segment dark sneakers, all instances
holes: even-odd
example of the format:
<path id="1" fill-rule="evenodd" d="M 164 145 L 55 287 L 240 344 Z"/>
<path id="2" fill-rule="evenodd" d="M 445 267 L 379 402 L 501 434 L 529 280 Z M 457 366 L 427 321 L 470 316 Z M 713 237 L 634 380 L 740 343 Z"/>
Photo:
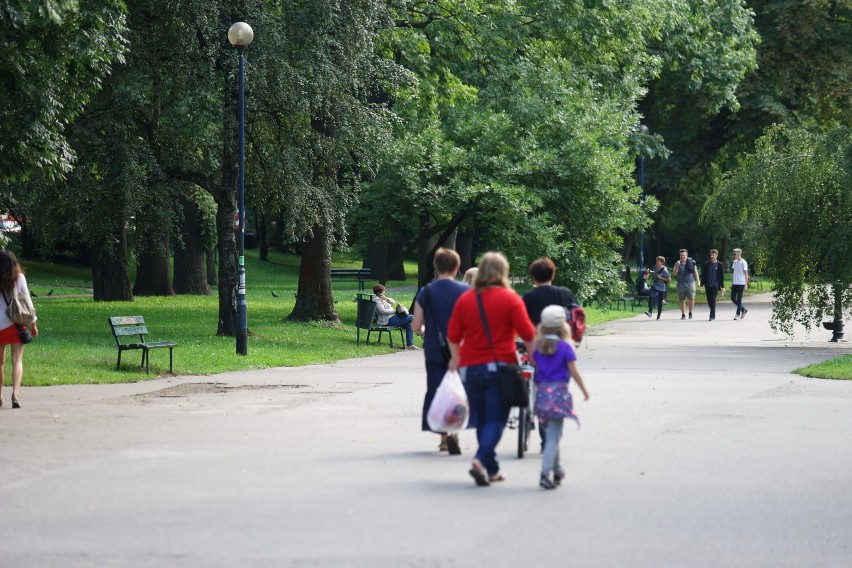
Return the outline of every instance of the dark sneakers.
<path id="1" fill-rule="evenodd" d="M 555 489 L 557 486 L 549 477 L 548 475 L 542 474 L 540 478 L 540 482 L 539 485 L 544 489 Z"/>

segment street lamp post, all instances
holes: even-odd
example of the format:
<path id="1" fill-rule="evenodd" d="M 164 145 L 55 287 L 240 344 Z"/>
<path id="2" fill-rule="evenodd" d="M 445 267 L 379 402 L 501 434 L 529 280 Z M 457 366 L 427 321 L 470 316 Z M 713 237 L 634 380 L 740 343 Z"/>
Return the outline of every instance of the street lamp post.
<path id="1" fill-rule="evenodd" d="M 644 154 L 640 152 L 640 208 L 644 211 L 645 194 L 644 189 Z M 639 242 L 638 272 L 641 274 L 644 269 L 644 230 L 640 228 Z M 638 128 L 640 134 L 647 135 L 649 131 L 648 127 L 641 123 Z"/>
<path id="2" fill-rule="evenodd" d="M 239 222 L 238 243 L 238 275 L 236 349 L 237 355 L 247 355 L 247 315 L 244 250 L 245 216 L 244 134 L 245 119 L 244 110 L 244 59 L 247 48 L 253 39 L 253 30 L 246 22 L 236 22 L 228 29 L 228 41 L 239 50 L 239 66 L 238 127 L 239 133 L 238 142 L 239 164 L 238 199 Z"/>

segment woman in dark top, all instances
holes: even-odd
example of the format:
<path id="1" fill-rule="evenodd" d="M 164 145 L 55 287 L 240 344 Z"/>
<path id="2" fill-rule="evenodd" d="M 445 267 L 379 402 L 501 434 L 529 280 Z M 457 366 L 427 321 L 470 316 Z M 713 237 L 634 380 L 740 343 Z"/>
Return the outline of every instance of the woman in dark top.
<path id="1" fill-rule="evenodd" d="M 412 329 L 420 335 L 424 336 L 424 350 L 427 379 L 427 384 L 422 415 L 422 431 L 431 431 L 426 418 L 436 391 L 447 371 L 448 349 L 446 342 L 448 323 L 458 297 L 471 288 L 466 284 L 454 280 L 460 265 L 460 257 L 453 249 L 439 248 L 434 257 L 433 263 L 437 276 L 435 280 L 420 290 L 415 301 Z M 447 451 L 455 456 L 461 453 L 457 435 L 442 433 L 439 451 Z"/>

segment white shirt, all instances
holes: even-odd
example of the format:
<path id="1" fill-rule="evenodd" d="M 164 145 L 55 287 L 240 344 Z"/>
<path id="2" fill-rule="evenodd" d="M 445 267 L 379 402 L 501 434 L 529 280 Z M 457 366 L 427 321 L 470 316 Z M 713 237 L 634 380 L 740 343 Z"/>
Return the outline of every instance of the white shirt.
<path id="1" fill-rule="evenodd" d="M 732 263 L 732 285 L 746 285 L 746 275 L 748 271 L 748 265 L 745 259 L 740 258 L 739 260 L 734 260 Z"/>

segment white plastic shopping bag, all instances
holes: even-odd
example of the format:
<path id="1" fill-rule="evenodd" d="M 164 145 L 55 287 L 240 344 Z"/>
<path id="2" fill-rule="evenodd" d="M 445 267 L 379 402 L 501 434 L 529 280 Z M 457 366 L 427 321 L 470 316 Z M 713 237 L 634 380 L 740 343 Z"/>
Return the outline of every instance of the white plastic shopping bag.
<path id="1" fill-rule="evenodd" d="M 469 406 L 465 390 L 458 371 L 447 371 L 435 394 L 427 415 L 427 421 L 430 428 L 437 432 L 456 432 L 466 428 L 469 417 Z"/>

